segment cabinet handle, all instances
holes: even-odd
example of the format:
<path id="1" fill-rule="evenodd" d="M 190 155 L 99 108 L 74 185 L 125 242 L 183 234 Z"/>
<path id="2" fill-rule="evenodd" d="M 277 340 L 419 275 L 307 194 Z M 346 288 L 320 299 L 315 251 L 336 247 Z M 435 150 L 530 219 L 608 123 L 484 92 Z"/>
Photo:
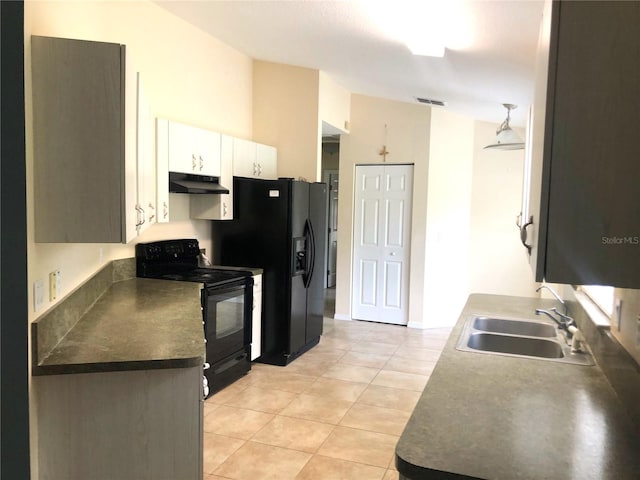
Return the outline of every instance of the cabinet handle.
<path id="1" fill-rule="evenodd" d="M 197 162 L 195 154 L 192 154 L 192 170 L 196 171 Z"/>
<path id="2" fill-rule="evenodd" d="M 258 174 L 257 171 L 257 164 L 255 161 L 253 164 L 253 174 L 254 176 Z"/>
<path id="3" fill-rule="evenodd" d="M 228 210 L 226 202 L 223 202 L 223 216 L 227 217 Z"/>
<path id="4" fill-rule="evenodd" d="M 141 220 L 136 223 L 136 226 L 137 228 L 141 226 L 145 223 L 146 219 L 145 218 L 145 212 L 143 208 L 142 208 L 138 205 L 136 205 L 135 210 L 136 208 L 136 211 L 142 215 L 142 216 Z"/>
<path id="5" fill-rule="evenodd" d="M 150 215 L 149 220 L 151 223 L 155 217 L 155 208 L 151 202 L 148 205 L 149 210 L 150 208 Z"/>
<path id="6" fill-rule="evenodd" d="M 203 163 L 204 163 L 203 159 L 201 155 L 198 156 L 199 160 L 199 170 L 202 171 L 203 169 Z"/>
<path id="7" fill-rule="evenodd" d="M 262 169 L 261 164 L 258 163 L 257 168 L 258 166 L 258 175 L 260 176 L 262 173 Z"/>
<path id="8" fill-rule="evenodd" d="M 163 218 L 165 218 L 166 219 L 168 215 L 168 206 L 166 202 L 167 201 L 163 202 Z"/>
<path id="9" fill-rule="evenodd" d="M 520 226 L 520 238 L 523 245 L 527 250 L 528 254 L 531 255 L 532 246 L 528 244 L 527 243 L 527 238 L 528 236 L 527 227 L 533 224 L 533 216 L 530 216 L 529 220 L 523 225 Z"/>

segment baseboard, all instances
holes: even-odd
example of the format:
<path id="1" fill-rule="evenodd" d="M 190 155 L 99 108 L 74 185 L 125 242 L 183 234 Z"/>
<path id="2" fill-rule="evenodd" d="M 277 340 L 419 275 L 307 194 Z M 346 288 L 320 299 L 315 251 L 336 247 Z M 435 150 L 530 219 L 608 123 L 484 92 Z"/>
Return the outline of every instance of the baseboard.
<path id="1" fill-rule="evenodd" d="M 336 313 L 333 318 L 336 320 L 340 320 L 351 321 L 352 319 L 350 315 L 344 314 L 340 314 Z"/>
<path id="2" fill-rule="evenodd" d="M 421 322 L 409 321 L 407 325 L 408 328 L 423 329 L 425 329 L 429 327 L 425 324 Z"/>

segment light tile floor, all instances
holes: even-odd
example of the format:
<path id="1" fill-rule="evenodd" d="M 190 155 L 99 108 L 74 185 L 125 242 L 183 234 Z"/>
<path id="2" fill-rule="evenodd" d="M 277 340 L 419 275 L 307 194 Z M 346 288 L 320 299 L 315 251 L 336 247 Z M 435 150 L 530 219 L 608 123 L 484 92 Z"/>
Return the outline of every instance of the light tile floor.
<path id="1" fill-rule="evenodd" d="M 204 480 L 228 479 L 247 480 L 289 479 L 320 480 L 397 480 L 394 453 L 396 443 L 430 375 L 449 334 L 450 329 L 420 330 L 373 322 L 333 320 L 333 290 L 328 290 L 323 335 L 319 344 L 286 367 L 279 367 L 256 363 L 249 374 L 207 400 L 204 407 Z"/>

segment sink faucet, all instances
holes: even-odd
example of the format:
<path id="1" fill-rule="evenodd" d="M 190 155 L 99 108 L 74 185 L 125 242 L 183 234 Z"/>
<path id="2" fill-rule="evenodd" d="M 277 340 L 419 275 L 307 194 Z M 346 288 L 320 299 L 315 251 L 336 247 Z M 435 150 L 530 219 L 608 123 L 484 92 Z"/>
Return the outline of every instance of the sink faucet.
<path id="1" fill-rule="evenodd" d="M 539 308 L 534 311 L 536 315 L 544 314 L 551 319 L 562 329 L 566 331 L 569 325 L 567 323 L 567 319 L 573 322 L 572 318 L 558 312 L 556 308 L 554 307 L 548 310 Z M 554 316 L 558 314 L 558 317 Z"/>
<path id="2" fill-rule="evenodd" d="M 570 339 L 571 341 L 570 346 L 573 353 L 580 353 L 584 352 L 584 344 L 585 340 L 580 330 L 576 327 L 574 319 L 565 314 L 558 312 L 556 308 L 554 307 L 548 310 L 542 309 L 536 309 L 535 311 L 536 315 L 544 314 L 558 324 L 559 328 L 566 332 L 565 338 L 568 345 Z"/>
<path id="3" fill-rule="evenodd" d="M 549 286 L 545 284 L 543 284 L 537 288 L 535 292 L 538 292 L 543 289 L 547 289 L 562 305 L 564 308 L 564 316 L 568 316 L 568 307 L 567 305 L 561 297 Z"/>

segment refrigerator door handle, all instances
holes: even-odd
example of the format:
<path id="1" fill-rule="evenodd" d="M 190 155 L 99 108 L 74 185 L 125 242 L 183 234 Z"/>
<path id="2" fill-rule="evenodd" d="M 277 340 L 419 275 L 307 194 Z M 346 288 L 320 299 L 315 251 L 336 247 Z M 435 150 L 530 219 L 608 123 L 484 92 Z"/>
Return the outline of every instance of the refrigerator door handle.
<path id="1" fill-rule="evenodd" d="M 309 241 L 307 242 L 308 247 L 307 270 L 305 277 L 305 288 L 308 288 L 311 283 L 314 271 L 315 257 L 316 250 L 315 237 L 312 225 L 308 218 L 305 223 L 305 227 L 306 235 Z"/>

